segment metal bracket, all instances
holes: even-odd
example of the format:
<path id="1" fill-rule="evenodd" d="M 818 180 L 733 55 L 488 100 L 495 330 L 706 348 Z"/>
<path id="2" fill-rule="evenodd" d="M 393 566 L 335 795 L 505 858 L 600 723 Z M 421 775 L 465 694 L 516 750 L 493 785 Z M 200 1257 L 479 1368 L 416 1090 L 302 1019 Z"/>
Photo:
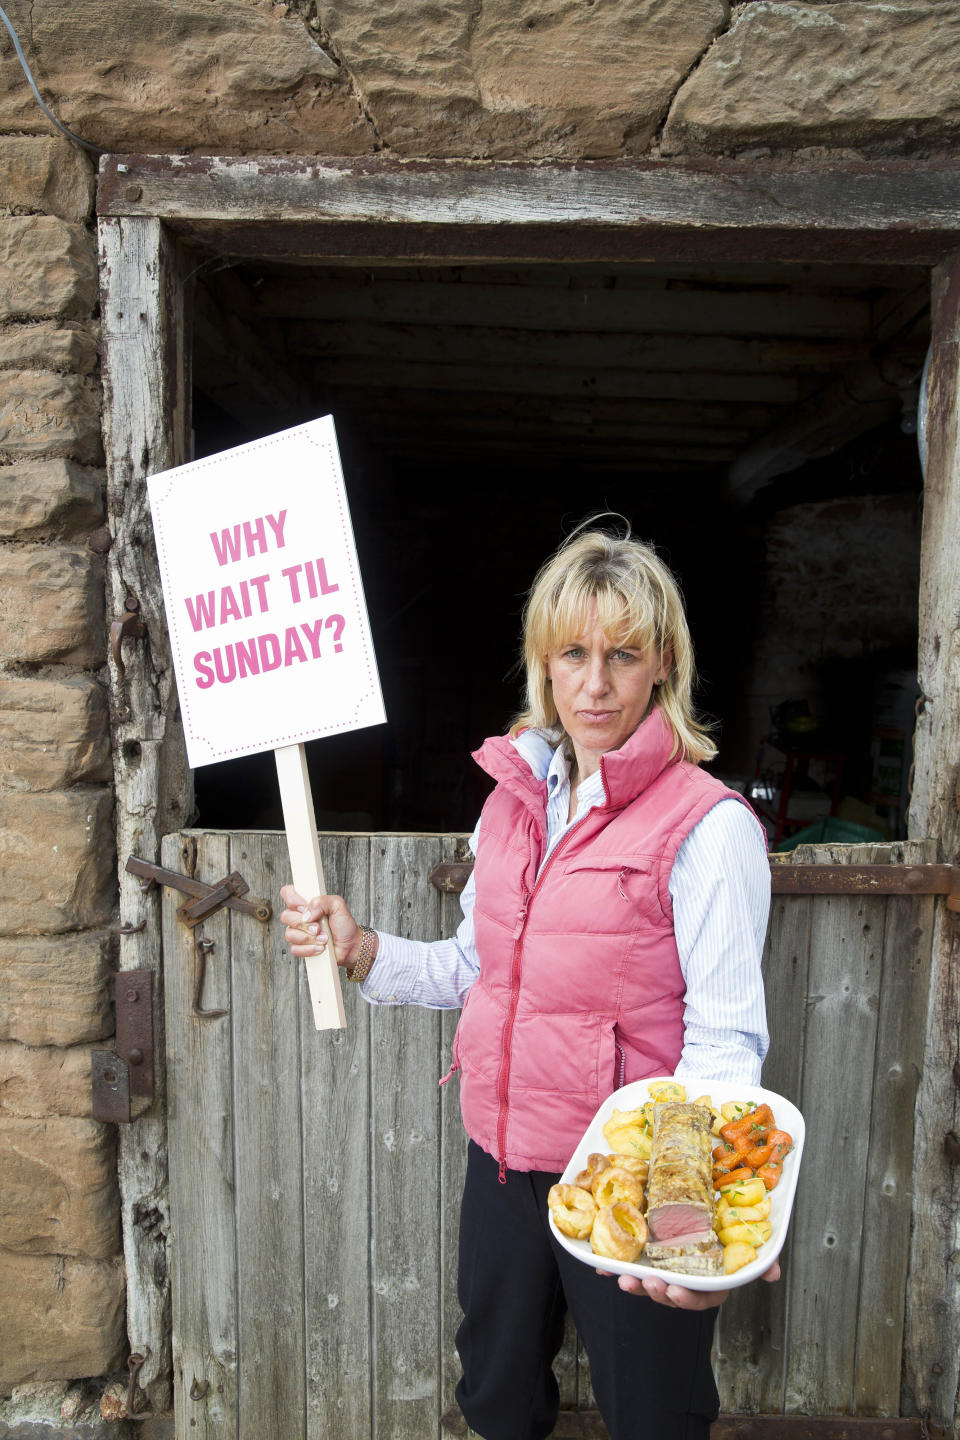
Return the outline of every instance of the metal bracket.
<path id="1" fill-rule="evenodd" d="M 116 1051 L 96 1050 L 92 1052 L 93 1117 L 100 1121 L 129 1124 L 132 1118 L 131 1097 L 146 1098 L 148 1102 L 154 1099 L 154 1050 L 152 1017 L 153 971 L 145 969 L 117 972 L 115 983 Z"/>

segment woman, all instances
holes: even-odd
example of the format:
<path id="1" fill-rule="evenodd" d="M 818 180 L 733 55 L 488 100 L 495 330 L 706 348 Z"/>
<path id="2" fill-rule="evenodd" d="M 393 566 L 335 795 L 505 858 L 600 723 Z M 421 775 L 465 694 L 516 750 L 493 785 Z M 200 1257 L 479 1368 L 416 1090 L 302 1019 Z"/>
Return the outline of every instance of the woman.
<path id="1" fill-rule="evenodd" d="M 716 751 L 692 710 L 693 652 L 674 578 L 649 546 L 597 530 L 576 534 L 544 565 L 530 592 L 523 621 L 528 706 L 507 735 L 488 740 L 475 757 L 497 782 L 470 843 L 477 865 L 462 898 L 464 918 L 455 940 L 425 944 L 360 928 L 339 896 L 304 899 L 284 887 L 286 936 L 294 955 L 317 954 L 326 946 L 317 921 L 328 916 L 339 963 L 371 1002 L 463 1008 L 453 1052 L 469 1149 L 460 1231 L 459 1294 L 465 1317 L 457 1338 L 464 1373 L 456 1394 L 472 1432 L 489 1440 L 541 1440 L 552 1432 L 558 1392 L 551 1368 L 569 1307 L 590 1359 L 594 1391 L 613 1440 L 705 1440 L 718 1406 L 709 1357 L 717 1295 L 624 1276 L 616 1286 L 562 1251 L 548 1233 L 546 1196 L 603 1098 L 624 1083 L 658 1074 L 757 1083 L 767 1044 L 760 966 L 770 887 L 764 834 L 746 803 L 698 767 Z"/>

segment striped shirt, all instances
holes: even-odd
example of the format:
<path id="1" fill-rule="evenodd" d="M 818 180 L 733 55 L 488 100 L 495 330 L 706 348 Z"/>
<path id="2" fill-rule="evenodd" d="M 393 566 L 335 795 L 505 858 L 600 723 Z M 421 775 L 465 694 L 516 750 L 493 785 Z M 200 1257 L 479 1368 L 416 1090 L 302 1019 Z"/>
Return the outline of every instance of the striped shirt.
<path id="1" fill-rule="evenodd" d="M 685 984 L 683 1050 L 675 1076 L 694 1083 L 700 1077 L 757 1085 L 769 1043 L 760 966 L 770 901 L 769 868 L 762 831 L 739 800 L 720 800 L 694 828 L 680 847 L 669 880 L 679 958 Z M 460 898 L 464 916 L 454 939 L 432 942 L 408 940 L 380 932 L 377 959 L 360 990 L 373 1005 L 415 1004 L 436 1009 L 460 1008 L 480 969 L 473 924 L 474 880 L 472 874 Z M 570 790 L 569 763 L 561 748 L 554 749 L 540 732 L 526 731 L 513 741 L 547 787 L 547 842 L 543 864 L 569 827 L 605 797 L 599 770 L 579 783 L 575 815 L 568 821 Z M 474 855 L 481 840 L 479 823 L 469 842 Z"/>

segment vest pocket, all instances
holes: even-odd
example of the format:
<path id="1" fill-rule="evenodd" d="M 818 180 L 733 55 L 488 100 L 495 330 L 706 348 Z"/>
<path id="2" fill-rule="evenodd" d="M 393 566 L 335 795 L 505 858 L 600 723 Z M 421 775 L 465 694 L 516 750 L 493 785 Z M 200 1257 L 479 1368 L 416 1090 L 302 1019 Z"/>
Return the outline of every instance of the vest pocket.
<path id="1" fill-rule="evenodd" d="M 572 920 L 572 929 L 581 929 L 574 917 L 593 916 L 590 928 L 595 933 L 622 934 L 634 931 L 640 917 L 656 923 L 663 921 L 656 889 L 658 862 L 655 857 L 615 854 L 599 856 L 586 854 L 567 861 L 563 869 L 563 911 Z"/>

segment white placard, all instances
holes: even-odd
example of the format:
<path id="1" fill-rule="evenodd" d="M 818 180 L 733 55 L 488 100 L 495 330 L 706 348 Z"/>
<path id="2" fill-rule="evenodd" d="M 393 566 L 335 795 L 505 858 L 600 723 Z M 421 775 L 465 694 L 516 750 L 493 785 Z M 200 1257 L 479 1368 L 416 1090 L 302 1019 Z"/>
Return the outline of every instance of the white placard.
<path id="1" fill-rule="evenodd" d="M 193 767 L 385 722 L 384 709 L 332 418 L 328 416 L 150 477 L 148 486 L 189 761 Z"/>

